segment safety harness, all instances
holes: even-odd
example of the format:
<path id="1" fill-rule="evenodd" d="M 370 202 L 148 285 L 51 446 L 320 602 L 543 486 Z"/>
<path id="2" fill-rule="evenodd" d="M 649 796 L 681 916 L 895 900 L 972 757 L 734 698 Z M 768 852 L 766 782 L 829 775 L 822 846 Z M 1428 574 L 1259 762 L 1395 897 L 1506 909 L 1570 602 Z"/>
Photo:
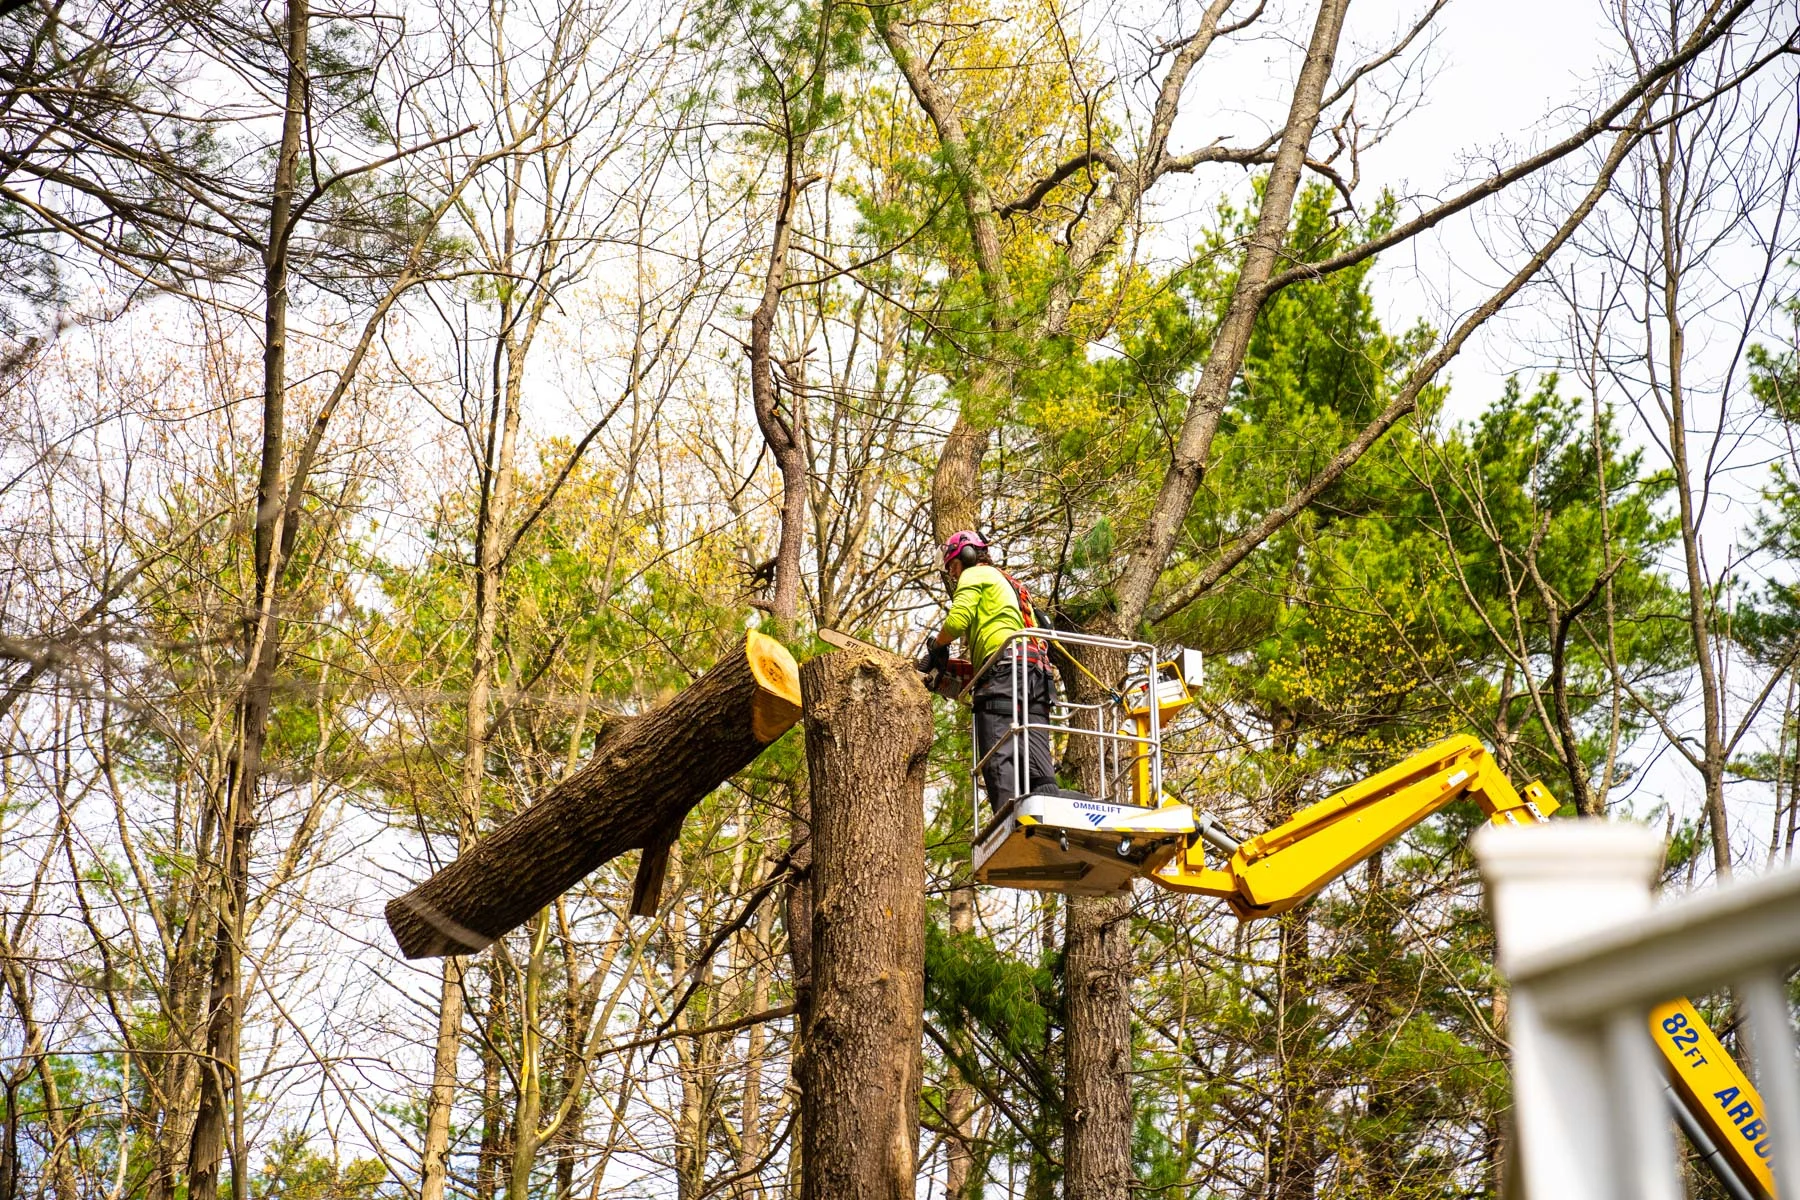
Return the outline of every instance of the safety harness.
<path id="1" fill-rule="evenodd" d="M 1014 590 L 1019 603 L 1023 626 L 1029 628 L 1038 628 L 1029 592 L 1023 584 L 1004 570 L 996 567 Z M 1089 679 L 1104 693 L 1119 701 L 1122 697 L 1118 689 L 1108 686 L 1085 665 L 1065 648 L 1060 645 L 1055 646 L 1065 660 Z M 1049 648 L 1051 644 L 1037 641 L 1024 642 L 1027 647 L 1027 664 L 1043 668 L 1047 674 L 1050 668 Z"/>
<path id="2" fill-rule="evenodd" d="M 1022 626 L 1027 629 L 1038 628 L 1029 591 L 1021 582 L 1002 569 L 995 567 L 1012 588 L 1020 611 Z M 1039 641 L 1025 640 L 1012 644 L 1005 653 L 1011 653 L 1023 648 L 1027 667 L 1036 667 L 1049 674 L 1050 662 L 1046 646 Z M 996 670 L 991 670 L 983 680 L 983 685 L 998 677 Z M 1011 699 L 1004 701 L 1010 706 Z"/>

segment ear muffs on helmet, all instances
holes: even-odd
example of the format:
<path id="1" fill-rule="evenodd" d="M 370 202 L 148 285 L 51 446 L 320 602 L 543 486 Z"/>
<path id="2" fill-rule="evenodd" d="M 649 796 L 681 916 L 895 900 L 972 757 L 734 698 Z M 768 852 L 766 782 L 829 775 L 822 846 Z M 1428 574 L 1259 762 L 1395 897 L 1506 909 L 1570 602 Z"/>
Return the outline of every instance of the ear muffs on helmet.
<path id="1" fill-rule="evenodd" d="M 944 563 L 946 567 L 955 564 L 964 567 L 972 566 L 978 563 L 987 546 L 978 534 L 971 531 L 960 531 L 950 537 L 944 546 Z"/>

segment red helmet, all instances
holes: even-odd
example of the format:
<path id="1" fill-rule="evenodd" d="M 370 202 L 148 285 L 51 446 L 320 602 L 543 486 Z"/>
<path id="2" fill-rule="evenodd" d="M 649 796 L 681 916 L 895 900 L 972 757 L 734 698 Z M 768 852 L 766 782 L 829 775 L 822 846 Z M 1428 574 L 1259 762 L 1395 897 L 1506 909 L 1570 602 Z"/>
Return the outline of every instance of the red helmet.
<path id="1" fill-rule="evenodd" d="M 976 551 L 987 549 L 987 544 L 978 533 L 971 531 L 960 531 L 951 535 L 943 547 L 943 563 L 947 567 L 959 559 L 964 559 L 964 566 L 973 565 Z"/>

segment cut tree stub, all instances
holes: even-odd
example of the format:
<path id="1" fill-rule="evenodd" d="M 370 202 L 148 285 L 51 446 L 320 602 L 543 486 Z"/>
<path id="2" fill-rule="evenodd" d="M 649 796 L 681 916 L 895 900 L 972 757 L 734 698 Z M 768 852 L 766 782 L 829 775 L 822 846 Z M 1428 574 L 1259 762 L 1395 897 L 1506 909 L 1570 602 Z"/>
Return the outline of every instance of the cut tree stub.
<path id="1" fill-rule="evenodd" d="M 586 763 L 451 864 L 385 907 L 388 924 L 406 958 L 477 952 L 510 931 L 605 862 L 630 849 L 666 845 L 686 814 L 705 796 L 745 766 L 798 720 L 802 708 L 797 666 L 785 646 L 755 631 L 667 704 L 644 715 L 609 724 Z"/>
<path id="2" fill-rule="evenodd" d="M 811 806 L 812 995 L 809 1022 L 801 1041 L 803 1200 L 911 1200 L 915 1192 L 920 1098 L 925 916 L 924 783 L 933 731 L 930 696 L 910 661 L 884 652 L 853 648 L 811 659 L 802 670 Z"/>

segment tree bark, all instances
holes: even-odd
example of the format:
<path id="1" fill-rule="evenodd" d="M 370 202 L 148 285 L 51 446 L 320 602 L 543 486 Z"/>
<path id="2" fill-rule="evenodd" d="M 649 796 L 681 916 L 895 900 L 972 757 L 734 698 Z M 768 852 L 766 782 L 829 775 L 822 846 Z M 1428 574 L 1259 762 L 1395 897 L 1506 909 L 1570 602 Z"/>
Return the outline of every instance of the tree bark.
<path id="1" fill-rule="evenodd" d="M 1132 1102 L 1130 1088 L 1130 993 L 1132 954 L 1129 924 L 1133 898 L 1128 894 L 1111 897 L 1070 897 L 1066 906 L 1063 968 L 1067 1015 L 1064 1049 L 1064 1122 L 1065 1196 L 1072 1200 L 1125 1200 L 1131 1180 Z M 1101 768 L 1093 739 L 1071 739 L 1067 766 L 1089 794 L 1100 794 Z M 1082 660 L 1098 679 L 1117 679 L 1125 673 L 1126 657 L 1115 651 L 1091 648 L 1081 651 Z M 1105 697 L 1085 674 L 1076 673 L 1068 678 L 1078 702 L 1092 702 Z"/>
<path id="2" fill-rule="evenodd" d="M 933 474 L 931 486 L 934 540 L 941 546 L 954 532 L 979 529 L 981 522 L 980 468 L 989 440 L 988 430 L 978 423 L 972 423 L 965 414 L 959 414 L 946 438 Z M 997 373 L 991 364 L 983 364 L 973 373 L 976 394 L 985 394 L 999 387 L 994 377 Z"/>
<path id="3" fill-rule="evenodd" d="M 814 994 L 813 981 L 814 941 L 812 886 L 813 847 L 810 787 L 805 779 L 796 780 L 790 829 L 790 877 L 783 890 L 784 922 L 786 927 L 795 1011 L 793 1045 L 790 1068 L 791 1082 L 798 1094 L 796 1104 L 803 1127 L 806 1105 L 806 1086 Z M 795 1181 L 787 1193 L 793 1196 L 805 1196 L 804 1148 L 800 1154 L 790 1156 L 790 1178 Z"/>
<path id="4" fill-rule="evenodd" d="M 769 637 L 754 632 L 666 706 L 606 731 L 584 769 L 558 782 L 544 797 L 430 879 L 386 906 L 387 921 L 406 957 L 475 952 L 507 933 L 604 862 L 625 851 L 659 843 L 705 795 L 751 761 L 799 718 L 800 691 L 795 663 L 785 648 Z"/>
<path id="5" fill-rule="evenodd" d="M 733 1200 L 756 1200 L 764 1194 L 760 1176 L 764 1146 L 763 1113 L 761 1101 L 763 1060 L 765 1053 L 766 1032 L 761 1022 L 749 1028 L 740 1105 L 739 1147 L 737 1159 L 738 1182 L 734 1185 Z M 754 954 L 760 946 L 746 947 L 754 957 L 753 980 L 746 1010 L 751 1014 L 768 1009 L 768 974 L 762 964 L 763 956 Z M 757 941 L 753 936 L 746 941 Z"/>
<path id="6" fill-rule="evenodd" d="M 799 157 L 805 153 L 805 132 L 791 137 L 784 163 L 782 189 L 761 300 L 750 318 L 750 369 L 753 409 L 762 435 L 777 464 L 782 482 L 778 542 L 770 607 L 780 637 L 789 635 L 797 613 L 807 491 L 808 457 L 805 445 L 805 397 L 795 393 L 784 416 L 773 372 L 772 337 L 782 295 L 797 203 L 807 181 L 799 178 Z"/>
<path id="7" fill-rule="evenodd" d="M 1068 905 L 1064 965 L 1068 1025 L 1065 1037 L 1065 1150 L 1066 1196 L 1073 1200 L 1126 1200 L 1131 1178 L 1132 1103 L 1130 1089 L 1130 920 L 1133 898 L 1128 894 L 1114 897 L 1071 897 Z"/>
<path id="8" fill-rule="evenodd" d="M 504 1111 L 501 1104 L 501 1089 L 503 1070 L 498 1047 L 492 1039 L 482 1039 L 481 1131 L 477 1155 L 474 1189 L 476 1200 L 494 1200 L 507 1136 Z M 490 1028 L 503 1028 L 506 1017 L 504 983 L 495 956 L 490 956 L 483 965 L 488 984 L 488 1008 L 484 1016 Z"/>
<path id="9" fill-rule="evenodd" d="M 929 696 L 911 665 L 897 656 L 850 649 L 812 659 L 801 671 L 812 807 L 813 1014 L 807 1040 L 802 1117 L 803 1197 L 807 1200 L 912 1200 L 916 1191 L 916 1159 L 922 1065 L 925 878 L 923 784 L 933 730 Z"/>
<path id="10" fill-rule="evenodd" d="M 1277 1119 L 1272 1141 L 1265 1194 L 1273 1200 L 1315 1200 L 1320 1159 L 1320 1088 L 1317 1068 L 1322 1056 L 1312 1010 L 1314 994 L 1308 906 L 1280 916 L 1282 956 L 1278 989 L 1278 1037 Z"/>

